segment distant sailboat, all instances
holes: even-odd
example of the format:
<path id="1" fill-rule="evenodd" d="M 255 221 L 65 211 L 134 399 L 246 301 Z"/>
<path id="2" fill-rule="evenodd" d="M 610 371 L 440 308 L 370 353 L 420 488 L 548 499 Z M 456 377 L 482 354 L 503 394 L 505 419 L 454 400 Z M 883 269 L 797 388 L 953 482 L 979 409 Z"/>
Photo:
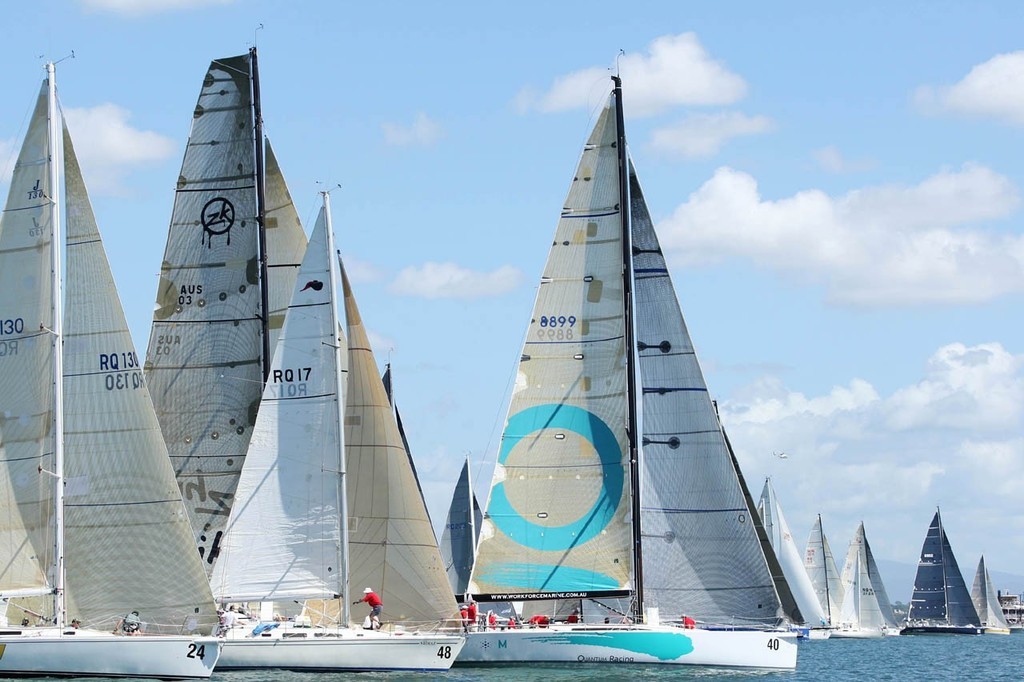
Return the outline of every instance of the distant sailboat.
<path id="1" fill-rule="evenodd" d="M 832 637 L 847 638 L 875 638 L 898 632 L 894 614 L 864 530 L 864 524 L 860 523 L 851 541 L 842 573 L 843 592 L 841 611 Z"/>
<path id="2" fill-rule="evenodd" d="M 971 594 L 973 603 L 981 621 L 985 634 L 1010 634 L 1010 629 L 999 602 L 998 595 L 993 586 L 986 565 L 983 555 L 979 562 Z"/>
<path id="3" fill-rule="evenodd" d="M 464 595 L 467 591 L 470 575 L 475 559 L 475 548 L 482 522 L 482 512 L 472 486 L 469 459 L 465 461 L 455 488 L 440 543 L 442 557 L 453 593 L 458 596 Z"/>
<path id="4" fill-rule="evenodd" d="M 982 634 L 983 629 L 943 527 L 938 508 L 930 525 L 923 544 L 906 625 L 900 634 Z"/>
<path id="5" fill-rule="evenodd" d="M 809 536 L 805 553 L 805 568 L 810 579 L 829 625 L 834 626 L 838 622 L 843 593 L 841 578 L 828 542 L 823 530 L 821 515 L 819 514 Z"/>
<path id="6" fill-rule="evenodd" d="M 374 488 L 372 466 L 368 475 L 348 446 L 350 440 L 363 447 L 374 447 L 358 436 L 378 427 L 380 413 L 367 413 L 370 403 L 389 414 L 376 368 L 354 367 L 355 356 L 368 351 L 353 304 L 347 304 L 349 344 L 340 328 L 337 308 L 339 288 L 327 194 L 308 246 L 272 362 L 270 375 L 237 490 L 238 501 L 227 526 L 212 579 L 214 594 L 223 602 L 290 600 L 329 600 L 340 605 L 340 621 L 335 627 L 310 627 L 301 623 L 265 623 L 254 629 L 236 628 L 227 632 L 220 669 L 275 668 L 344 671 L 383 670 L 447 670 L 464 642 L 460 636 L 367 630 L 349 627 L 349 586 L 355 581 L 362 586 L 372 577 L 352 572 L 361 549 L 351 549 L 348 520 L 353 510 L 347 501 L 350 485 L 363 487 L 358 493 L 384 501 L 386 511 L 423 504 L 413 488 L 414 500 L 402 498 L 410 487 Z M 373 582 L 396 615 L 411 607 L 434 616 L 435 604 L 425 589 L 413 605 L 410 593 L 431 576 L 425 550 L 409 545 L 420 526 L 392 512 L 394 537 L 377 564 Z M 385 450 L 381 457 L 384 484 L 392 457 L 405 466 L 405 452 L 374 440 L 374 445 Z M 380 400 L 367 400 L 366 376 L 379 385 Z M 440 589 L 455 606 L 436 557 Z M 379 531 L 375 523 L 363 523 L 362 536 Z M 343 376 L 348 366 L 348 400 Z M 396 505 L 388 507 L 389 491 Z"/>
<path id="7" fill-rule="evenodd" d="M 9 197 L 0 221 L 0 467 L 0 544 L 3 548 L 0 597 L 40 622 L 38 627 L 5 628 L 0 634 L 0 676 L 210 678 L 221 644 L 212 634 L 217 618 L 204 571 L 192 547 L 191 532 L 137 358 L 68 130 L 57 108 L 54 64 L 50 64 L 13 174 Z M 132 623 L 148 636 L 118 636 L 111 633 L 131 611 Z M 67 282 L 62 282 L 62 257 L 66 230 Z M 42 609 L 33 613 L 25 600 Z"/>
<path id="8" fill-rule="evenodd" d="M 795 543 L 770 479 L 766 479 L 758 507 L 758 511 L 797 603 L 803 619 L 802 623 L 810 629 L 819 631 L 805 634 L 822 639 L 827 638 L 827 633 L 824 629 L 828 622 Z"/>
<path id="9" fill-rule="evenodd" d="M 626 151 L 620 83 L 616 76 L 615 87 L 586 144 L 564 206 L 540 285 L 519 367 L 481 529 L 468 591 L 481 602 L 585 599 L 606 604 L 625 597 L 629 624 L 587 620 L 536 629 L 470 632 L 458 663 L 628 661 L 633 662 L 793 669 L 797 661 L 795 639 L 776 631 L 687 628 L 660 623 L 661 617 L 677 622 L 700 608 L 747 625 L 777 625 L 784 616 L 764 554 L 728 448 L 694 354 L 640 188 Z M 642 401 L 644 434 L 640 435 L 637 413 Z M 641 386 L 635 383 L 638 352 Z"/>

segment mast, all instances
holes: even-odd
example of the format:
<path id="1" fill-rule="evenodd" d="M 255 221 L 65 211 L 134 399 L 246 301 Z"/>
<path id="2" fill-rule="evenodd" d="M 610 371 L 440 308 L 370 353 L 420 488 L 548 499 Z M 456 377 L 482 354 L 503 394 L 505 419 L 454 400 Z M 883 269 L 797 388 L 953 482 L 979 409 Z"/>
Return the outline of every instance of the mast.
<path id="1" fill-rule="evenodd" d="M 643 589 L 639 455 L 637 447 L 637 399 L 634 352 L 635 348 L 632 307 L 632 246 L 630 226 L 630 203 L 628 187 L 629 173 L 625 138 L 621 83 L 620 76 L 612 76 L 614 86 L 613 93 L 616 103 L 616 142 L 618 154 L 620 219 L 622 232 L 622 262 L 626 375 L 627 383 L 627 416 L 626 427 L 628 443 L 630 469 L 631 521 L 632 528 L 635 602 L 635 615 L 643 622 Z"/>
<path id="2" fill-rule="evenodd" d="M 55 64 L 51 62 L 46 65 L 48 84 L 48 126 L 49 174 L 52 223 L 51 231 L 52 329 L 54 403 L 54 526 L 54 623 L 62 631 L 65 624 L 65 619 L 64 502 L 63 350 L 63 323 L 61 275 L 61 248 L 63 240 L 59 194 L 59 188 L 58 147 L 60 136 L 55 83 Z"/>
<path id="3" fill-rule="evenodd" d="M 339 558 L 341 586 L 340 622 L 344 627 L 348 627 L 350 616 L 350 607 L 348 525 L 348 514 L 345 448 L 343 438 L 339 438 L 338 472 L 340 531 Z M 337 422 L 340 436 L 343 436 L 345 410 L 344 387 L 341 374 L 342 352 L 347 353 L 347 346 L 343 347 L 339 337 L 340 323 L 337 306 L 338 281 L 337 270 L 332 264 L 330 268 L 331 302 L 331 327 L 335 342 L 335 373 L 337 404 Z M 328 251 L 332 256 L 336 253 L 334 239 L 329 197 L 329 192 L 322 192 Z M 338 254 L 338 267 L 342 264 Z"/>
<path id="4" fill-rule="evenodd" d="M 268 377 L 272 360 L 270 345 L 269 323 L 270 313 L 269 306 L 268 263 L 266 226 L 264 140 L 258 69 L 257 49 L 253 46 L 250 50 L 252 95 L 255 126 L 254 134 L 255 140 L 255 181 L 257 197 L 257 212 L 256 219 L 258 231 L 259 268 L 262 332 L 262 361 L 263 379 L 264 385 Z"/>

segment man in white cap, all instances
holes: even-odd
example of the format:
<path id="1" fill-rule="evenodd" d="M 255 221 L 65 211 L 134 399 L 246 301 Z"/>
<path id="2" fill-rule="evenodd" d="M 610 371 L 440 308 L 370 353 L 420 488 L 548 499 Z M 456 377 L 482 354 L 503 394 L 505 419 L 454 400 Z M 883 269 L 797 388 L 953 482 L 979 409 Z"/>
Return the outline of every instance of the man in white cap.
<path id="1" fill-rule="evenodd" d="M 364 588 L 364 597 L 353 604 L 357 604 L 365 602 L 371 607 L 370 620 L 371 618 L 371 629 L 380 629 L 380 623 L 379 617 L 382 611 L 382 600 L 370 587 Z"/>

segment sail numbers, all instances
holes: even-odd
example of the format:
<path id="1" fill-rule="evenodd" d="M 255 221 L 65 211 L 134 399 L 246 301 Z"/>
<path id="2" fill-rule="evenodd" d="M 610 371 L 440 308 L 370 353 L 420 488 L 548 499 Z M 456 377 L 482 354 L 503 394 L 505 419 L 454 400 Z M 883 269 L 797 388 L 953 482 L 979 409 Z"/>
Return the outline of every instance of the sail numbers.
<path id="1" fill-rule="evenodd" d="M 110 391 L 128 389 L 140 389 L 145 385 L 143 375 L 139 368 L 137 355 L 133 352 L 100 353 L 98 357 L 99 371 L 108 372 L 104 377 L 106 389 Z"/>
<path id="2" fill-rule="evenodd" d="M 541 316 L 539 320 L 540 328 L 535 335 L 540 339 L 545 339 L 554 341 L 571 340 L 574 338 L 574 327 L 577 321 L 577 317 L 572 315 L 553 315 L 549 316 Z"/>
<path id="3" fill-rule="evenodd" d="M 0 319 L 0 336 L 6 335 L 19 334 L 24 333 L 24 322 L 23 318 L 16 318 L 12 319 Z"/>
<path id="4" fill-rule="evenodd" d="M 270 383 L 270 388 L 274 397 L 283 398 L 303 397 L 308 395 L 306 382 L 311 377 L 312 367 L 298 367 L 296 368 L 287 368 L 275 369 L 271 372 Z"/>

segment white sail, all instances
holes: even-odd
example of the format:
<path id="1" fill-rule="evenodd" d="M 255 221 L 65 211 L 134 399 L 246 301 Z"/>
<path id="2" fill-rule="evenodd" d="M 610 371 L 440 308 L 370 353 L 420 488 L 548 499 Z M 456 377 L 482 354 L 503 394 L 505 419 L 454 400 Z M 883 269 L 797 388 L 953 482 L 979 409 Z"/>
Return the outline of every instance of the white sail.
<path id="1" fill-rule="evenodd" d="M 988 628 L 1010 630 L 998 598 L 998 594 L 993 587 L 989 573 L 986 566 L 984 556 L 982 556 L 979 563 L 971 594 L 974 605 L 981 620 L 981 625 Z"/>
<path id="2" fill-rule="evenodd" d="M 813 627 L 827 624 L 827 619 L 805 568 L 803 558 L 797 549 L 770 479 L 766 479 L 758 507 L 764 525 L 783 570 L 786 580 L 792 591 L 803 619 L 803 623 Z"/>
<path id="3" fill-rule="evenodd" d="M 329 311 L 336 301 L 331 272 L 333 256 L 328 245 L 326 216 L 322 209 L 302 263 L 277 347 L 236 495 L 237 500 L 222 545 L 222 551 L 211 580 L 216 598 L 227 601 L 247 601 L 337 597 L 341 592 L 341 481 L 343 437 L 340 427 L 338 377 L 345 340 Z"/>
<path id="4" fill-rule="evenodd" d="M 188 519 L 113 280 L 67 127 L 63 139 L 65 167 L 67 262 L 64 338 L 65 526 L 68 611 L 88 626 L 111 628 L 118 618 L 135 609 L 147 620 L 147 632 L 213 631 L 218 619 L 205 573 L 196 552 Z"/>
<path id="5" fill-rule="evenodd" d="M 860 553 L 854 553 L 847 559 L 847 563 L 844 567 L 843 585 L 844 591 L 839 619 L 839 623 L 845 628 L 858 631 L 862 626 L 861 620 L 862 600 L 862 579 L 866 572 L 862 570 Z"/>
<path id="6" fill-rule="evenodd" d="M 458 610 L 419 488 L 347 277 L 342 271 L 347 323 L 349 368 L 345 413 L 345 436 L 349 518 L 350 584 L 355 588 L 373 587 L 384 601 L 384 614 L 391 621 L 434 622 L 456 617 Z"/>
<path id="7" fill-rule="evenodd" d="M 895 618 L 866 536 L 862 522 L 858 528 L 850 544 L 842 574 L 842 582 L 846 590 L 842 607 L 843 621 L 858 623 L 861 629 L 870 630 L 879 630 L 889 627 L 896 627 Z M 851 587 L 855 582 L 860 587 L 856 591 L 857 603 L 848 607 L 845 595 L 849 595 Z M 848 616 L 850 609 L 854 609 L 855 616 Z"/>
<path id="8" fill-rule="evenodd" d="M 469 460 L 466 459 L 454 491 L 440 542 L 440 548 L 452 591 L 459 596 L 466 592 L 475 554 L 475 547 L 482 518 L 482 513 L 473 490 L 470 473 Z"/>
<path id="9" fill-rule="evenodd" d="M 843 594 L 842 581 L 826 536 L 823 531 L 821 516 L 819 514 L 809 536 L 805 554 L 805 568 L 829 624 L 833 625 L 838 623 Z"/>
<path id="10" fill-rule="evenodd" d="M 543 594 L 566 591 L 595 593 L 620 592 L 631 587 L 632 542 L 629 515 L 627 412 L 621 218 L 614 100 L 609 99 L 587 142 L 567 196 L 540 284 L 520 363 L 480 533 L 477 557 L 468 589 L 475 594 Z"/>
<path id="11" fill-rule="evenodd" d="M 630 165 L 630 185 L 637 335 L 643 402 L 642 506 L 644 602 L 660 609 L 662 617 L 677 618 L 684 614 L 708 623 L 776 623 L 782 609 L 756 531 L 745 502 L 742 483 L 735 468 L 687 328 L 637 176 Z"/>
<path id="12" fill-rule="evenodd" d="M 307 238 L 278 162 L 268 138 L 265 145 L 265 159 L 266 233 L 268 268 L 268 292 L 270 349 L 275 349 L 284 321 L 286 311 L 292 297 L 296 278 L 307 246 Z"/>
<path id="13" fill-rule="evenodd" d="M 49 592 L 52 578 L 47 574 L 53 562 L 53 483 L 49 476 L 40 476 L 40 468 L 53 471 L 53 383 L 44 379 L 53 375 L 53 339 L 48 330 L 53 328 L 51 269 L 51 245 L 52 195 L 47 162 L 51 154 L 47 140 L 47 86 L 44 81 L 12 178 L 8 198 L 0 223 L 0 366 L 0 503 L 0 594 L 43 594 Z"/>
<path id="14" fill-rule="evenodd" d="M 232 504 L 262 392 L 262 331 L 258 259 L 258 243 L 253 110 L 250 88 L 251 57 L 245 55 L 212 61 L 200 93 L 177 185 L 146 360 L 146 375 L 166 443 L 191 520 L 199 550 L 210 573 Z"/>

